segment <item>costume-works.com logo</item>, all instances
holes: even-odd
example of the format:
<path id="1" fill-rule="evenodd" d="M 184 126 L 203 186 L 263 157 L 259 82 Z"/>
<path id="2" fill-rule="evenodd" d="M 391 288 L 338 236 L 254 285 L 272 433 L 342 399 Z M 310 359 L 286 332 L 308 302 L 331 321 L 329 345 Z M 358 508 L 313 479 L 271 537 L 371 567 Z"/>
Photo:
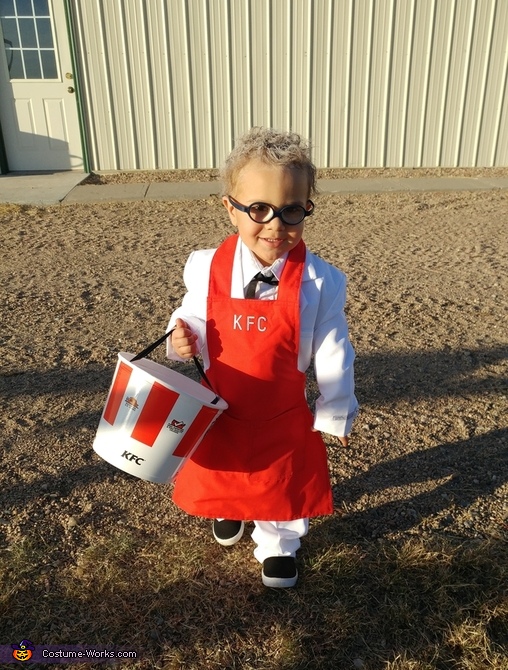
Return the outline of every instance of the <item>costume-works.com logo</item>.
<path id="1" fill-rule="evenodd" d="M 18 645 L 12 644 L 11 646 L 13 650 L 12 655 L 15 660 L 22 662 L 28 661 L 33 655 L 34 645 L 28 640 L 24 638 Z"/>

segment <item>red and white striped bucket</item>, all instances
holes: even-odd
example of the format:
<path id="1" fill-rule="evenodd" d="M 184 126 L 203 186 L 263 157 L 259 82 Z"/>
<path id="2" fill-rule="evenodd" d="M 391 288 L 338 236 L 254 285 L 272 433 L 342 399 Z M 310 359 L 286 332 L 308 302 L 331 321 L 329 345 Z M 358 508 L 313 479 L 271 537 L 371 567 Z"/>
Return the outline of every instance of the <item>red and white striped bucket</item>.
<path id="1" fill-rule="evenodd" d="M 227 403 L 204 386 L 167 367 L 145 358 L 133 361 L 134 354 L 121 352 L 93 445 L 94 451 L 105 460 L 119 469 L 145 480 L 157 483 L 168 483 L 173 480 L 186 459 L 192 455 L 207 431 L 227 407 Z"/>

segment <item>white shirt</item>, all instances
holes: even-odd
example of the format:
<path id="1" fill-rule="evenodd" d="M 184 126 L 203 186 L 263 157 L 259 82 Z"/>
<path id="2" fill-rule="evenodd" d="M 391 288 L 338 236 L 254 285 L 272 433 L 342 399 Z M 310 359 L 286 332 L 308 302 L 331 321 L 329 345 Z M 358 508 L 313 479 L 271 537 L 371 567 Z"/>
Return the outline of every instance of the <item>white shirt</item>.
<path id="1" fill-rule="evenodd" d="M 251 251 L 242 243 L 239 252 L 241 260 L 242 274 L 242 281 L 244 288 L 244 294 L 239 297 L 244 297 L 248 284 L 253 277 L 260 272 L 267 276 L 273 275 L 280 282 L 282 273 L 288 254 L 286 253 L 281 257 L 275 260 L 271 266 L 263 266 Z M 278 286 L 268 284 L 263 282 L 259 282 L 256 288 L 255 297 L 262 300 L 273 300 L 277 298 L 278 292 Z"/>
<path id="2" fill-rule="evenodd" d="M 342 272 L 307 250 L 300 297 L 300 341 L 298 361 L 298 369 L 305 373 L 314 355 L 314 368 L 320 396 L 316 402 L 314 429 L 338 436 L 344 436 L 350 433 L 353 420 L 358 411 L 358 405 L 354 392 L 354 352 L 348 337 L 348 329 L 344 311 L 346 296 L 346 278 Z M 184 280 L 187 290 L 181 305 L 172 315 L 167 330 L 174 327 L 177 318 L 183 319 L 198 336 L 197 345 L 202 358 L 205 370 L 210 366 L 206 344 L 206 313 L 210 266 L 216 249 L 207 249 L 191 253 L 184 269 Z M 264 268 L 239 239 L 233 264 L 231 298 L 243 298 L 245 288 L 253 276 L 261 270 L 271 270 L 279 280 L 287 257 L 279 258 L 270 268 Z M 275 299 L 278 288 L 261 282 L 258 286 L 256 295 L 263 299 Z M 174 352 L 169 337 L 167 347 L 168 359 L 183 360 Z"/>

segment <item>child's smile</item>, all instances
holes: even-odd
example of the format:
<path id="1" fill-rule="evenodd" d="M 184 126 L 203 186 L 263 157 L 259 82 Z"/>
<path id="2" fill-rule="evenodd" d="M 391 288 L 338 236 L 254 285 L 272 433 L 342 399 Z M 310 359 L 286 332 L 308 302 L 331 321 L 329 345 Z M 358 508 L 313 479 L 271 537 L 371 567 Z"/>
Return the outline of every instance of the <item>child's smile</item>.
<path id="1" fill-rule="evenodd" d="M 266 243 L 271 247 L 276 248 L 280 246 L 284 243 L 284 238 L 272 238 L 260 237 L 260 239 Z"/>
<path id="2" fill-rule="evenodd" d="M 257 203 L 269 205 L 274 210 L 289 208 L 284 212 L 285 217 L 291 215 L 291 206 L 310 208 L 308 179 L 306 174 L 300 170 L 269 165 L 257 160 L 249 162 L 241 171 L 236 182 L 234 193 L 229 194 L 232 198 L 224 197 L 223 202 L 228 211 L 232 223 L 236 227 L 243 242 L 255 255 L 263 265 L 268 266 L 299 243 L 303 233 L 304 221 L 294 225 L 285 224 L 279 214 L 266 223 L 256 223 L 248 213 L 239 209 L 238 205 L 244 208 Z"/>

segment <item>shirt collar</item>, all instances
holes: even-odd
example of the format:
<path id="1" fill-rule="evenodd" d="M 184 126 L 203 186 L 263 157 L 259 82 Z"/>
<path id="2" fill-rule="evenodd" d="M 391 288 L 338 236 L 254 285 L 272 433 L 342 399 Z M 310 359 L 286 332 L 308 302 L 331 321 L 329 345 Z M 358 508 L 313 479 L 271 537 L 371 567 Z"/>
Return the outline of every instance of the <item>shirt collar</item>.
<path id="1" fill-rule="evenodd" d="M 271 272 L 279 282 L 280 281 L 282 273 L 288 254 L 288 251 L 282 256 L 274 261 L 273 265 L 267 266 L 263 266 L 253 253 L 249 250 L 242 241 L 242 265 L 244 281 L 248 283 L 252 277 L 260 271 L 267 276 Z"/>

